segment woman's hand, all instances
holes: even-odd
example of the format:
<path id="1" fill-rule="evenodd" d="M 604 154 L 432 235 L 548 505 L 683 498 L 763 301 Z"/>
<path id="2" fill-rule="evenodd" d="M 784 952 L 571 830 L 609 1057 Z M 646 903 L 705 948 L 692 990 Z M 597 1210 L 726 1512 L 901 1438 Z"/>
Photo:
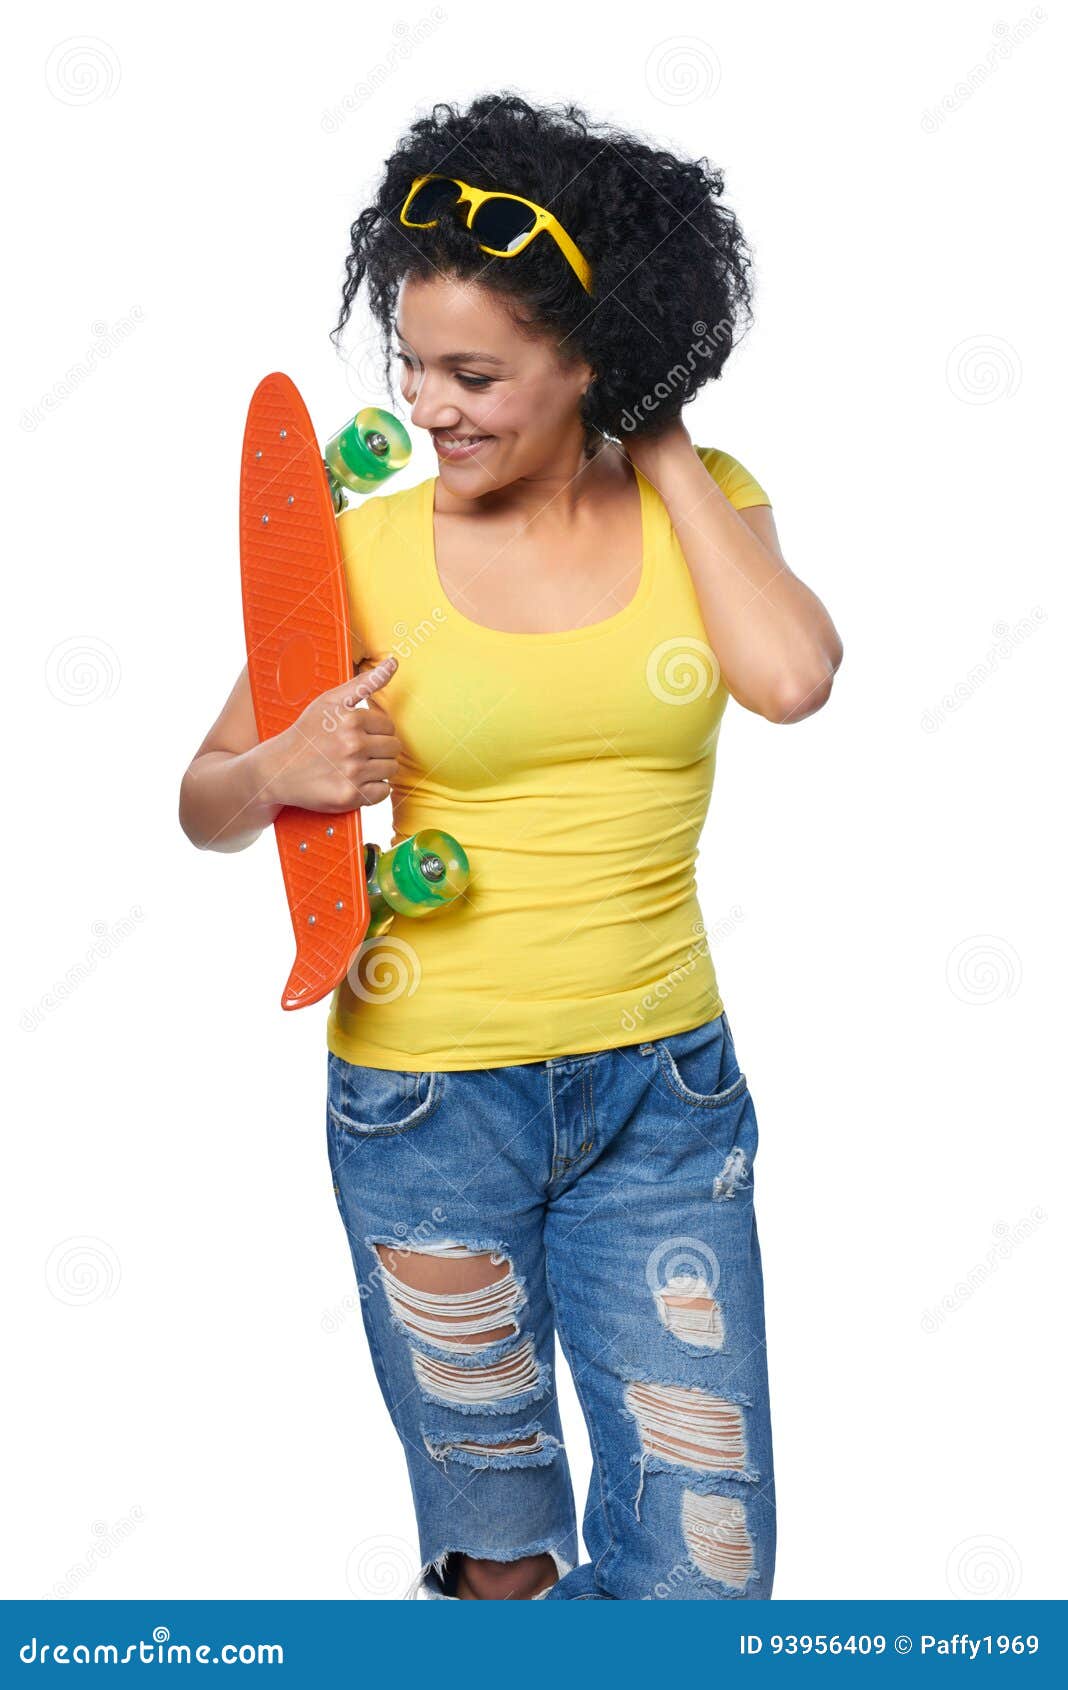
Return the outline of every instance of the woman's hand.
<path id="1" fill-rule="evenodd" d="M 384 800 L 397 774 L 401 744 L 394 732 L 392 720 L 377 701 L 359 709 L 360 699 L 371 697 L 389 682 L 397 668 L 397 660 L 391 656 L 379 662 L 364 658 L 358 675 L 313 699 L 289 729 L 267 742 L 268 769 L 266 795 L 271 802 L 326 813 L 341 813 Z"/>
<path id="2" fill-rule="evenodd" d="M 621 441 L 630 460 L 646 479 L 656 486 L 665 466 L 677 461 L 688 462 L 695 458 L 695 447 L 684 423 L 678 417 L 658 433 L 627 437 Z"/>

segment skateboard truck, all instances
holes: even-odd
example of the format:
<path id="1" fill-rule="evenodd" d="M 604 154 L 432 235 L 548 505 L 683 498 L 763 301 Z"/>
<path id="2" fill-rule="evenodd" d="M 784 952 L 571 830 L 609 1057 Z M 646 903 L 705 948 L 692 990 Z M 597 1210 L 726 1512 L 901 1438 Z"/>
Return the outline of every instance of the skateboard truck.
<path id="1" fill-rule="evenodd" d="M 345 491 L 363 494 L 373 492 L 389 477 L 407 464 L 411 453 L 411 442 L 402 424 L 388 412 L 373 406 L 362 410 L 342 429 L 328 440 L 323 455 L 335 513 L 340 513 L 345 507 Z"/>
<path id="2" fill-rule="evenodd" d="M 421 830 L 387 852 L 371 842 L 365 845 L 365 877 L 369 896 L 371 915 L 366 937 L 373 937 L 388 930 L 397 913 L 416 918 L 424 917 L 455 898 L 465 889 L 469 878 L 469 863 L 462 846 L 450 835 L 440 830 L 430 828 Z"/>
<path id="3" fill-rule="evenodd" d="M 402 424 L 388 412 L 368 406 L 329 440 L 322 456 L 305 405 L 291 379 L 276 371 L 258 384 L 251 401 L 243 441 L 240 484 L 240 535 L 242 602 L 252 702 L 260 741 L 285 732 L 313 699 L 353 677 L 348 595 L 336 521 L 347 492 L 370 493 L 409 462 L 412 444 Z M 425 829 L 385 851 L 363 842 L 359 810 L 333 815 L 286 806 L 273 824 L 296 943 L 296 956 L 280 1001 L 287 1011 L 317 1002 L 338 987 L 365 938 L 386 931 L 397 913 L 421 918 L 455 899 L 466 887 L 470 865 L 460 843 L 439 829 Z"/>

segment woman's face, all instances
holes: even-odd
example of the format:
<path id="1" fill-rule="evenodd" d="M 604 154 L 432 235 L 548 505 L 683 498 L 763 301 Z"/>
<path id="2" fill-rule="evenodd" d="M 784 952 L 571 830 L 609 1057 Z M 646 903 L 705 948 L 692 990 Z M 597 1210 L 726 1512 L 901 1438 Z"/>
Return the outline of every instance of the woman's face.
<path id="1" fill-rule="evenodd" d="M 579 401 L 594 372 L 582 360 L 566 362 L 551 337 L 520 334 L 500 296 L 473 281 L 436 276 L 431 279 L 405 278 L 398 293 L 394 340 L 401 362 L 402 390 L 414 425 L 430 431 L 439 459 L 441 478 L 451 492 L 472 499 L 521 477 L 537 475 L 581 451 L 584 431 L 578 415 Z"/>

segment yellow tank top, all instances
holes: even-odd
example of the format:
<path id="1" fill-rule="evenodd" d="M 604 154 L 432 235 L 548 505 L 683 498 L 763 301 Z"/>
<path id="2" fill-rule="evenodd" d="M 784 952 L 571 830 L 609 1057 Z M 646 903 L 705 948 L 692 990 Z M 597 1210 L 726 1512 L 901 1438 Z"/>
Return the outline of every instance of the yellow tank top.
<path id="1" fill-rule="evenodd" d="M 643 565 L 637 593 L 621 611 L 596 623 L 562 632 L 508 632 L 473 623 L 447 599 L 438 577 L 433 542 L 435 478 L 355 504 L 338 518 L 357 652 L 399 657 L 399 669 L 380 697 L 402 744 L 391 845 L 430 825 L 454 834 L 467 851 L 472 877 L 463 897 L 423 921 L 396 916 L 392 930 L 365 945 L 333 998 L 328 1023 L 328 1048 L 351 1063 L 406 1070 L 485 1068 L 611 1048 L 690 1029 L 723 1009 L 695 889 L 695 860 L 713 783 L 719 727 L 728 696 L 707 641 L 692 579 L 666 508 L 652 484 L 636 471 L 642 511 Z M 736 509 L 771 502 L 737 460 L 711 448 L 696 451 Z"/>

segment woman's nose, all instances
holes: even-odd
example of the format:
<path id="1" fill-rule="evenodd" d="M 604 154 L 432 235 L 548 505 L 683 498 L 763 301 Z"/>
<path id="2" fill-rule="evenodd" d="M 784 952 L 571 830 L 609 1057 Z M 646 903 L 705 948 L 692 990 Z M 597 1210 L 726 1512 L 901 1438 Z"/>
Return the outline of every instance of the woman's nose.
<path id="1" fill-rule="evenodd" d="M 454 402 L 448 401 L 438 394 L 434 379 L 423 370 L 404 390 L 405 401 L 410 405 L 411 420 L 414 426 L 429 429 L 455 427 L 461 417 L 461 412 Z"/>

